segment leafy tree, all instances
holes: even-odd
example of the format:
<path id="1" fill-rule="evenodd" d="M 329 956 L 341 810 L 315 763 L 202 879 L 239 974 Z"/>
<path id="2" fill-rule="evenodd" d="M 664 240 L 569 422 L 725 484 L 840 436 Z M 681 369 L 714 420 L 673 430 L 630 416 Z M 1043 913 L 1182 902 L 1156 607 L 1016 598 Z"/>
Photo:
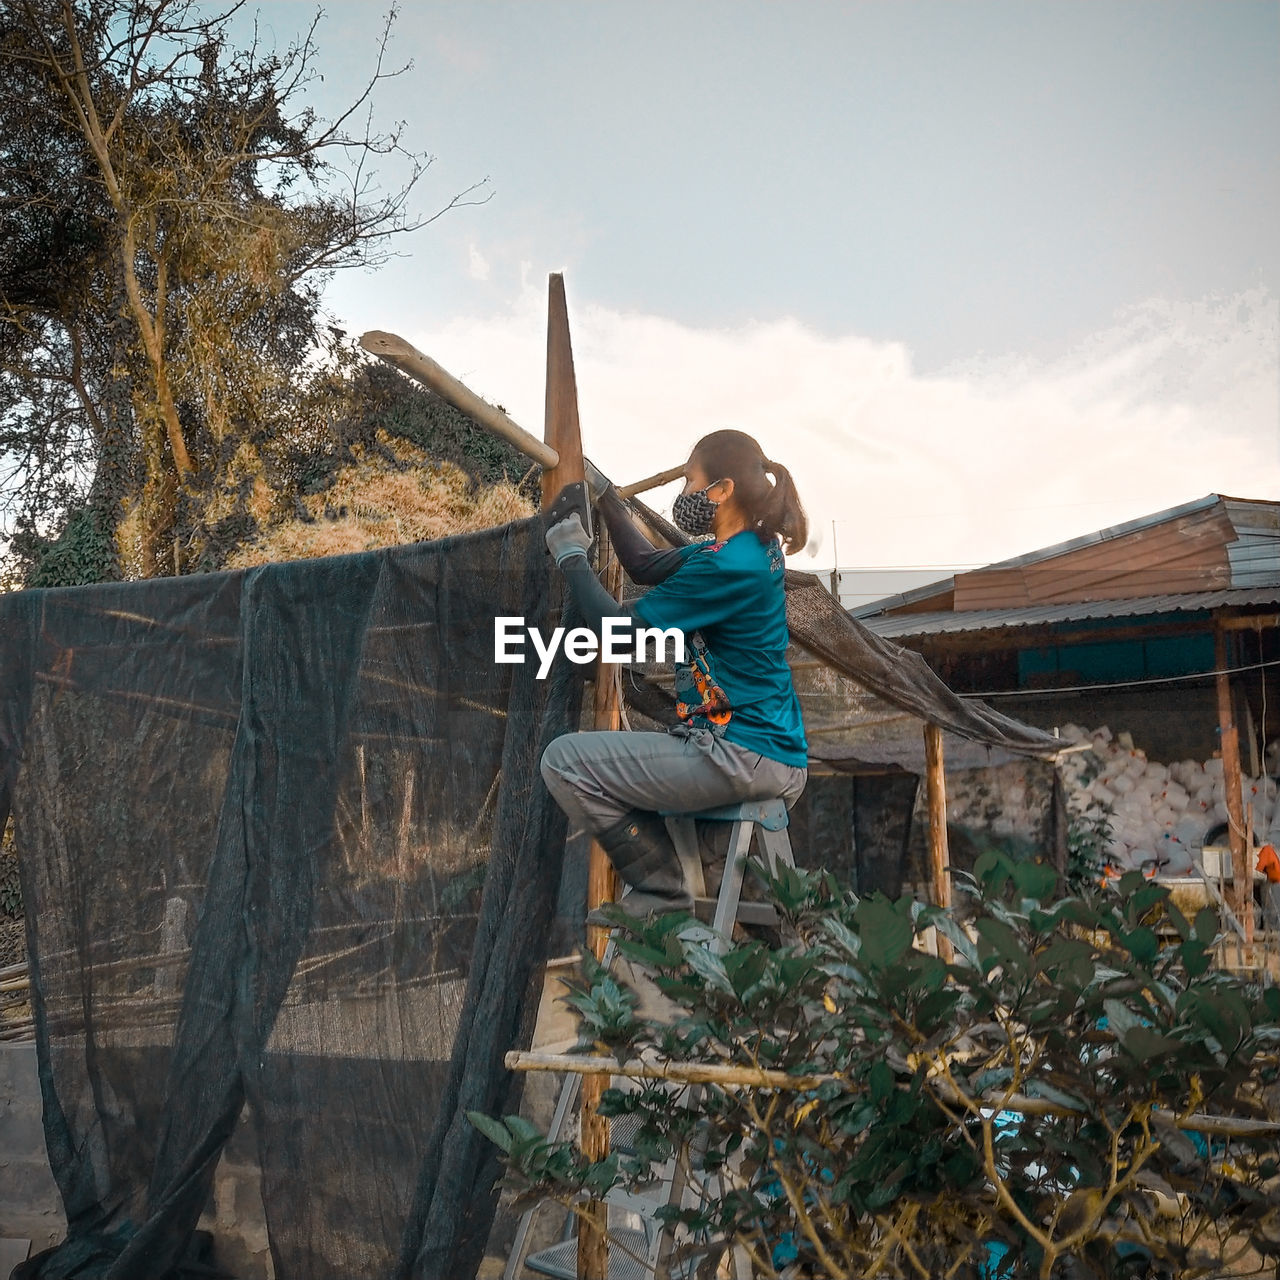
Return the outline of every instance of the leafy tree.
<path id="1" fill-rule="evenodd" d="M 718 957 L 705 948 L 706 931 L 685 918 L 661 917 L 621 948 L 650 969 L 681 1014 L 670 1024 L 637 1016 L 635 994 L 596 968 L 571 999 L 583 1015 L 583 1044 L 627 1060 L 738 1065 L 800 1076 L 794 1088 L 701 1087 L 695 1096 L 664 1081 L 606 1093 L 603 1111 L 640 1120 L 633 1149 L 592 1165 L 569 1144 L 553 1144 L 521 1118 L 471 1117 L 504 1151 L 512 1185 L 581 1208 L 578 1194 L 647 1183 L 671 1156 L 708 1192 L 699 1205 L 667 1212 L 691 1233 L 711 1275 L 716 1254 L 734 1246 L 748 1251 L 755 1275 L 767 1277 L 1083 1277 L 1216 1275 L 1247 1258 L 1253 1269 L 1280 1256 L 1280 992 L 1212 965 L 1218 920 L 1210 909 L 1186 920 L 1163 889 L 1131 874 L 1112 895 L 1092 890 L 1061 900 L 1052 870 L 987 853 L 975 865 L 974 914 L 966 929 L 936 907 L 843 893 L 828 875 L 787 870 L 771 889 L 796 939 L 780 948 L 749 941 Z M 949 964 L 921 946 L 932 927 L 951 938 L 956 956 Z"/>
<path id="2" fill-rule="evenodd" d="M 385 63 L 394 10 L 382 30 L 375 70 L 359 99 L 335 120 L 323 121 L 304 100 L 315 73 L 315 25 L 282 53 L 233 40 L 238 2 L 211 14 L 193 0 L 7 0 L 0 19 L 0 452 L 7 464 L 0 490 L 28 560 L 44 548 L 41 540 L 80 504 L 95 509 L 97 525 L 136 533 L 137 571 L 148 575 L 202 562 L 208 524 L 250 491 L 261 511 L 281 499 L 267 477 L 296 420 L 297 401 L 320 331 L 320 292 L 330 272 L 384 261 L 393 237 L 433 220 L 409 215 L 409 198 L 430 160 L 404 150 L 400 130 L 374 131 L 368 105 L 379 82 L 394 74 Z M 409 160 L 409 177 L 401 187 L 382 191 L 370 169 L 374 160 L 396 154 Z M 449 201 L 447 209 L 472 201 L 479 184 Z"/>

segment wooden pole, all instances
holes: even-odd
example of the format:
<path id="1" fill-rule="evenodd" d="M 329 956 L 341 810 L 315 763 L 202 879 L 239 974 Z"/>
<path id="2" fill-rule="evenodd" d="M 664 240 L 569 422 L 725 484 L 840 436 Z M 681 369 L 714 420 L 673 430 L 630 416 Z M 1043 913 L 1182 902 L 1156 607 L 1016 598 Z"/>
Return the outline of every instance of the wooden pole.
<path id="1" fill-rule="evenodd" d="M 544 443 L 556 453 L 556 463 L 549 467 L 544 463 L 541 479 L 542 507 L 547 509 L 565 485 L 585 480 L 575 373 L 563 277 L 554 273 L 549 279 Z M 609 1280 L 608 1237 L 599 1225 L 603 1220 L 602 1205 L 592 1204 L 578 1222 L 577 1273 L 579 1280 Z M 596 1161 L 607 1158 L 609 1147 L 608 1121 L 597 1114 L 600 1099 L 611 1077 L 595 1073 L 584 1078 L 581 1093 L 581 1146 L 585 1159 Z M 601 664 L 597 667 L 594 724 L 597 729 L 618 729 L 620 718 L 612 669 Z M 613 898 L 612 868 L 602 848 L 592 840 L 588 862 L 588 908 Z M 608 932 L 593 930 L 592 946 L 600 959 Z M 608 546 L 601 531 L 601 565 Z"/>
<path id="2" fill-rule="evenodd" d="M 931 885 L 931 896 L 935 905 L 949 909 L 952 902 L 951 885 L 947 870 L 949 862 L 949 853 L 947 831 L 945 770 L 942 731 L 938 725 L 926 721 L 924 729 Z M 949 939 L 937 932 L 938 955 L 948 963 L 954 958 L 954 953 Z"/>
<path id="3" fill-rule="evenodd" d="M 1238 730 L 1234 720 L 1228 663 L 1226 631 L 1215 621 L 1215 655 L 1216 683 L 1226 808 L 1228 813 L 1229 839 L 1232 861 L 1233 908 L 1244 929 L 1244 939 L 1247 945 L 1253 941 L 1252 872 L 1247 854 Z"/>

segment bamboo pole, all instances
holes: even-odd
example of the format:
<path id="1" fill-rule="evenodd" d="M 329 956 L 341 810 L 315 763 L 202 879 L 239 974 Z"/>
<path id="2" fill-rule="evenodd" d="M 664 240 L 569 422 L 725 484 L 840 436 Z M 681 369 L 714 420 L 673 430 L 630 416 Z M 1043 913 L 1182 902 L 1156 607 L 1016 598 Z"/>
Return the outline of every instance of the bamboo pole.
<path id="1" fill-rule="evenodd" d="M 615 1075 L 631 1079 L 657 1079 L 683 1084 L 707 1084 L 730 1088 L 755 1088 L 807 1092 L 832 1081 L 849 1088 L 852 1081 L 838 1073 L 789 1074 L 783 1071 L 738 1064 L 681 1062 L 668 1059 L 649 1061 L 633 1059 L 622 1062 L 603 1055 L 556 1054 L 534 1051 L 511 1051 L 504 1057 L 508 1070 L 527 1072 L 547 1071 L 587 1075 L 605 1068 Z M 949 1102 L 998 1107 L 1030 1115 L 1078 1115 L 1090 1113 L 1048 1100 L 1015 1093 L 1006 1095 L 994 1090 L 975 1098 L 966 1098 L 943 1078 L 932 1077 L 928 1085 Z M 1224 1136 L 1248 1137 L 1280 1133 L 1280 1122 L 1195 1113 L 1181 1117 L 1153 1115 L 1153 1120 L 1185 1130 Z"/>
<path id="2" fill-rule="evenodd" d="M 1252 875 L 1247 852 L 1238 730 L 1234 720 L 1230 682 L 1227 672 L 1227 648 L 1226 631 L 1215 621 L 1215 676 L 1221 739 L 1221 753 L 1232 862 L 1232 894 L 1235 913 L 1243 926 L 1245 944 L 1253 941 Z"/>
<path id="3" fill-rule="evenodd" d="M 534 1051 L 512 1051 L 506 1055 L 505 1064 L 509 1070 L 525 1072 L 551 1071 L 588 1077 L 603 1071 L 630 1079 L 656 1079 L 689 1084 L 703 1084 L 805 1091 L 818 1088 L 821 1084 L 843 1078 L 833 1074 L 791 1075 L 784 1071 L 733 1064 L 684 1063 L 667 1060 L 649 1062 L 633 1059 L 621 1063 L 610 1057 L 594 1055 L 554 1054 Z"/>
<path id="4" fill-rule="evenodd" d="M 681 464 L 646 478 L 618 488 L 617 493 L 622 499 L 627 499 L 654 488 L 661 486 L 684 476 L 685 470 L 685 464 Z"/>
<path id="5" fill-rule="evenodd" d="M 947 831 L 945 769 L 942 732 L 938 725 L 926 721 L 924 729 L 931 885 L 931 893 L 934 904 L 948 910 L 952 904 L 951 885 L 948 874 L 949 854 Z M 938 932 L 937 939 L 938 955 L 948 964 L 954 959 L 954 952 L 950 940 Z"/>
<path id="6" fill-rule="evenodd" d="M 545 469 L 554 469 L 560 460 L 556 449 L 518 425 L 503 411 L 485 401 L 430 358 L 397 335 L 381 331 L 369 331 L 360 338 L 361 347 L 425 385 L 489 430 L 503 438 Z"/>

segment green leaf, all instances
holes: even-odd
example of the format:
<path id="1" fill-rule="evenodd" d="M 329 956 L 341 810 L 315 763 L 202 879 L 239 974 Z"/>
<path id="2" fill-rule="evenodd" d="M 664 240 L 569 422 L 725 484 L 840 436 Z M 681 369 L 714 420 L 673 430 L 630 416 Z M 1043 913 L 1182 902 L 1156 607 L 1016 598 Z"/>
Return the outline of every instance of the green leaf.
<path id="1" fill-rule="evenodd" d="M 1159 941 L 1154 931 L 1149 928 L 1142 926 L 1121 934 L 1121 942 L 1134 958 L 1141 964 L 1148 965 L 1159 953 Z"/>
<path id="2" fill-rule="evenodd" d="M 1128 900 L 1128 905 L 1132 918 L 1139 918 L 1161 901 L 1169 897 L 1169 890 L 1162 885 L 1147 882 Z"/>
<path id="3" fill-rule="evenodd" d="M 505 1118 L 505 1124 L 516 1141 L 528 1143 L 533 1142 L 545 1142 L 545 1136 L 531 1121 L 519 1115 L 510 1115 Z"/>
<path id="4" fill-rule="evenodd" d="M 1212 907 L 1207 906 L 1202 908 L 1196 915 L 1194 925 L 1194 935 L 1196 939 L 1205 944 L 1211 944 L 1219 931 L 1219 921 L 1217 913 Z"/>
<path id="5" fill-rule="evenodd" d="M 501 1121 L 477 1111 L 468 1111 L 466 1115 L 471 1124 L 481 1133 L 505 1153 L 510 1153 L 512 1145 L 512 1137 L 507 1128 Z"/>
<path id="6" fill-rule="evenodd" d="M 940 933 L 950 940 L 956 952 L 973 968 L 979 968 L 979 962 L 977 950 L 972 939 L 960 924 L 944 909 L 936 909 L 922 917 L 926 923 L 935 925 Z"/>
<path id="7" fill-rule="evenodd" d="M 821 921 L 821 929 L 831 937 L 850 957 L 855 959 L 859 957 L 862 945 L 860 937 L 852 931 L 838 918 L 830 917 Z"/>
<path id="8" fill-rule="evenodd" d="M 883 968 L 896 962 L 910 948 L 913 938 L 913 931 L 910 921 L 896 910 L 884 895 L 877 894 L 860 902 L 854 916 L 861 939 L 861 956 L 872 966 Z"/>
<path id="9" fill-rule="evenodd" d="M 1026 861 L 1013 864 L 1013 879 L 1021 895 L 1042 902 L 1052 895 L 1058 883 L 1058 874 L 1052 866 L 1034 861 Z"/>
<path id="10" fill-rule="evenodd" d="M 1203 975 L 1209 968 L 1211 961 L 1211 955 L 1203 942 L 1193 938 L 1181 944 L 1179 948 L 1180 958 L 1190 977 L 1194 978 Z"/>
<path id="11" fill-rule="evenodd" d="M 1119 1039 L 1129 1032 L 1142 1027 L 1142 1020 L 1124 1004 L 1114 999 L 1105 999 L 1102 1004 L 1107 1018 L 1109 1031 Z"/>
<path id="12" fill-rule="evenodd" d="M 686 960 L 690 967 L 711 986 L 727 995 L 735 995 L 734 989 L 721 958 L 701 945 L 694 945 L 686 948 Z"/>
<path id="13" fill-rule="evenodd" d="M 1192 929 L 1184 914 L 1173 902 L 1169 901 L 1166 908 L 1168 916 L 1181 938 L 1185 941 L 1191 937 Z"/>
<path id="14" fill-rule="evenodd" d="M 1025 969 L 1029 962 L 1029 955 L 1016 931 L 1003 921 L 989 917 L 978 919 L 975 927 L 980 939 L 978 947 L 979 956 L 985 959 L 995 956 L 1004 966 L 1019 970 Z"/>
<path id="15" fill-rule="evenodd" d="M 1040 971 L 1051 981 L 1061 981 L 1067 979 L 1077 986 L 1085 987 L 1094 977 L 1094 950 L 1088 943 L 1078 939 L 1065 939 L 1054 942 L 1036 957 Z"/>
<path id="16" fill-rule="evenodd" d="M 870 1091 L 872 1101 L 878 1104 L 894 1092 L 894 1076 L 892 1070 L 883 1059 L 878 1059 L 872 1066 L 869 1077 Z"/>
<path id="17" fill-rule="evenodd" d="M 1006 855 L 995 850 L 985 850 L 975 861 L 973 875 L 986 896 L 994 896 L 999 894 L 1012 877 L 1014 864 Z"/>
<path id="18" fill-rule="evenodd" d="M 1173 1037 L 1167 1036 L 1140 1026 L 1125 1033 L 1121 1038 L 1121 1043 L 1125 1049 L 1140 1061 L 1167 1054 L 1183 1047 L 1183 1042 Z"/>

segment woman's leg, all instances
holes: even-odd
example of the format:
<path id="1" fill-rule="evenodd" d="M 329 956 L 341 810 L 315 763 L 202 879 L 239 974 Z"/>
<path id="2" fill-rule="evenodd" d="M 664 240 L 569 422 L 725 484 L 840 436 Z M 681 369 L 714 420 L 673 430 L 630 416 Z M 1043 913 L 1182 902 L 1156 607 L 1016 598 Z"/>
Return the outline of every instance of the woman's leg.
<path id="1" fill-rule="evenodd" d="M 677 855 L 659 813 L 693 812 L 742 800 L 782 795 L 791 803 L 803 787 L 804 771 L 783 766 L 714 736 L 708 730 L 681 730 L 671 733 L 597 731 L 567 734 L 549 744 L 541 763 L 542 774 L 553 797 L 577 824 L 598 839 L 623 879 L 634 889 L 625 902 L 630 914 L 691 909 L 692 903 Z"/>
<path id="2" fill-rule="evenodd" d="M 760 787 L 756 780 L 758 754 L 737 748 L 704 730 L 682 734 L 659 732 L 594 731 L 566 734 L 550 743 L 542 758 L 541 771 L 549 790 L 564 810 L 592 835 L 598 835 L 635 810 L 664 813 L 690 812 L 757 797 Z M 765 789 L 773 785 L 771 772 Z"/>

